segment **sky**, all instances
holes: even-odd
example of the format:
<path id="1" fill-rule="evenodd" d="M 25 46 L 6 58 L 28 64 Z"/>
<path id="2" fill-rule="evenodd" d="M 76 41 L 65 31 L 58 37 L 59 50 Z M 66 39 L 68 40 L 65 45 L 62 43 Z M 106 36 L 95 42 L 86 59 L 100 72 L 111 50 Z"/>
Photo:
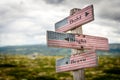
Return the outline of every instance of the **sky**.
<path id="1" fill-rule="evenodd" d="M 99 36 L 108 38 L 110 44 L 111 43 L 120 43 L 120 0 L 76 0 L 32 0 L 0 0 L 0 46 L 4 46 L 23 45 L 42 44 L 46 44 L 46 30 L 55 31 L 54 29 L 55 23 L 63 19 L 68 16 L 69 16 L 70 10 L 74 8 L 81 8 L 81 9 L 89 5 L 93 4 L 94 8 L 94 16 L 95 20 L 82 26 L 83 30 L 83 34 L 91 35 L 95 36 Z"/>

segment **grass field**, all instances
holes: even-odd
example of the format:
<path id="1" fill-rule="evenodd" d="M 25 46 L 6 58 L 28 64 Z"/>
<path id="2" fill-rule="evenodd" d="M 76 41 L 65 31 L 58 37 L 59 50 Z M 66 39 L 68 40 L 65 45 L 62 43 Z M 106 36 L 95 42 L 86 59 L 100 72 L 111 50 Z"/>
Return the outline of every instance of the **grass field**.
<path id="1" fill-rule="evenodd" d="M 55 72 L 55 62 L 57 58 L 60 58 L 60 56 L 37 56 L 36 59 L 31 59 L 30 57 L 23 55 L 6 55 L 4 56 L 0 56 L 0 80 L 73 80 L 72 72 L 68 72 L 58 73 Z M 85 69 L 85 80 L 120 80 L 120 57 L 104 56 L 100 56 L 99 59 L 99 66 L 94 68 L 89 68 Z"/>

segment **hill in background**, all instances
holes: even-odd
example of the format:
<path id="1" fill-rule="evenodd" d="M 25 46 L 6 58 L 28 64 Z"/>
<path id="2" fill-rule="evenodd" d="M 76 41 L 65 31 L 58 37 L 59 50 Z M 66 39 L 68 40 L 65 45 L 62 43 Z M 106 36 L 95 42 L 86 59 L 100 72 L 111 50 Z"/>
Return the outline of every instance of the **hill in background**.
<path id="1" fill-rule="evenodd" d="M 71 49 L 59 48 L 52 48 L 48 47 L 45 45 L 25 45 L 23 46 L 12 46 L 0 47 L 0 54 L 22 54 L 26 55 L 30 54 L 37 53 L 41 55 L 46 55 L 49 56 L 47 55 L 53 56 L 62 55 L 66 56 L 64 55 L 70 55 L 71 53 Z M 102 55 L 120 55 L 120 44 L 116 44 L 118 43 L 114 44 L 110 44 L 110 50 L 108 51 L 97 51 L 97 54 Z"/>

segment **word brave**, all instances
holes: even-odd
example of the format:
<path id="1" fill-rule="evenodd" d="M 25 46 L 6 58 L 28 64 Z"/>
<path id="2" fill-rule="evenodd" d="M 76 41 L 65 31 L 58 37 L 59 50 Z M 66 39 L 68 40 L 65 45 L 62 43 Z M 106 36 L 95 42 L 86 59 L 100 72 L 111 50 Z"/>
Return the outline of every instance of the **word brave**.
<path id="1" fill-rule="evenodd" d="M 76 60 L 71 60 L 71 64 L 76 63 L 83 62 L 81 61 L 86 61 L 86 59 L 80 59 Z"/>

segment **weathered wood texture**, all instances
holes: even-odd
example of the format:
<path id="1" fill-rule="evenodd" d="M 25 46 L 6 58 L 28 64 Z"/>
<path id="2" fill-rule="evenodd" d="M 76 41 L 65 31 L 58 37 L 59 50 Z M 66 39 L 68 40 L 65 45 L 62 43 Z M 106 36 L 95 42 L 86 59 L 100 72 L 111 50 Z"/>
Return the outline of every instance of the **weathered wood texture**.
<path id="1" fill-rule="evenodd" d="M 73 71 L 73 76 L 74 80 L 85 80 L 85 76 L 84 69 L 79 69 L 81 70 L 77 70 Z M 71 30 L 71 33 L 75 33 L 82 34 L 83 33 L 82 30 L 82 26 L 79 26 L 79 27 L 73 30 Z M 73 9 L 70 11 L 70 15 L 72 15 L 81 10 L 79 9 Z M 79 53 L 84 51 L 84 49 L 82 50 L 77 50 L 73 49 L 72 52 L 72 54 L 75 54 L 79 52 Z"/>

